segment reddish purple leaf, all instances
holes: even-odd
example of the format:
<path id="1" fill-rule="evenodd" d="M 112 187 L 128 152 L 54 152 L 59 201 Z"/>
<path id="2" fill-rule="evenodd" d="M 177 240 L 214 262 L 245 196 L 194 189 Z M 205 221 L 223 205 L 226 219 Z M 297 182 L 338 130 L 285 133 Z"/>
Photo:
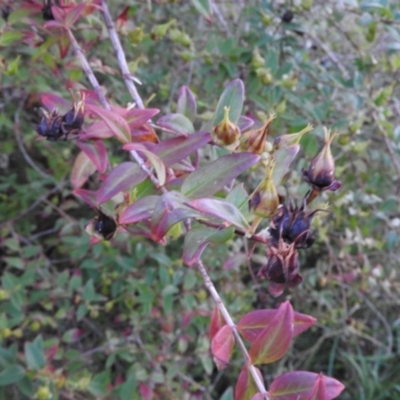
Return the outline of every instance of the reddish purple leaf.
<path id="1" fill-rule="evenodd" d="M 87 103 L 85 106 L 87 111 L 93 113 L 104 121 L 119 140 L 124 143 L 127 143 L 131 141 L 131 136 L 130 129 L 126 121 L 121 116 L 116 113 L 97 106 L 93 104 Z"/>
<path id="2" fill-rule="evenodd" d="M 122 116 L 124 117 L 128 124 L 131 130 L 138 128 L 148 121 L 160 112 L 159 111 L 158 109 L 144 109 L 134 108 L 132 109 L 126 110 L 126 111 Z"/>
<path id="3" fill-rule="evenodd" d="M 129 143 L 124 145 L 124 149 L 127 149 L 133 151 L 137 151 L 143 154 L 151 164 L 153 166 L 157 176 L 158 181 L 160 186 L 164 185 L 166 181 L 166 169 L 164 164 L 160 158 L 151 151 L 147 150 L 142 144 L 136 143 Z"/>
<path id="4" fill-rule="evenodd" d="M 219 370 L 225 369 L 228 366 L 234 346 L 235 340 L 232 330 L 228 325 L 224 325 L 217 333 L 212 340 L 211 345 L 211 351 L 218 369 Z"/>
<path id="5" fill-rule="evenodd" d="M 323 379 L 326 391 L 326 396 L 323 400 L 330 400 L 336 398 L 344 389 L 344 385 L 335 379 L 311 372 L 305 371 L 295 371 L 286 373 L 274 379 L 269 388 L 269 392 L 273 400 L 309 400 L 311 395 L 312 394 L 316 384 L 319 385 L 318 380 Z"/>
<path id="6" fill-rule="evenodd" d="M 70 40 L 68 35 L 65 31 L 61 31 L 63 32 L 58 33 L 57 38 L 59 51 L 60 53 L 60 58 L 63 59 L 67 56 L 70 46 Z"/>
<path id="7" fill-rule="evenodd" d="M 158 241 L 162 239 L 172 226 L 185 219 L 199 217 L 199 214 L 195 211 L 184 205 L 184 203 L 187 199 L 178 192 L 171 191 L 161 196 L 155 206 L 152 217 L 151 224 L 151 229 L 154 241 Z"/>
<path id="8" fill-rule="evenodd" d="M 190 121 L 194 121 L 196 117 L 197 113 L 197 108 L 196 101 L 194 95 L 188 86 L 182 86 L 179 90 L 177 105 L 177 113 L 181 114 L 188 118 Z"/>
<path id="9" fill-rule="evenodd" d="M 252 343 L 256 340 L 259 335 L 271 322 L 275 317 L 278 311 L 279 310 L 268 309 L 263 310 L 255 310 L 244 315 L 240 320 L 237 325 L 239 331 L 244 338 Z M 294 318 L 293 337 L 298 335 L 316 323 L 316 319 L 312 317 L 301 313 L 294 312 Z"/>
<path id="10" fill-rule="evenodd" d="M 84 152 L 80 152 L 75 160 L 74 164 L 72 168 L 71 176 L 70 178 L 73 189 L 79 188 L 84 185 L 88 178 L 96 171 L 96 167 L 90 159 Z"/>
<path id="11" fill-rule="evenodd" d="M 154 208 L 160 196 L 150 195 L 137 200 L 132 204 L 125 208 L 119 215 L 119 224 L 133 224 L 138 222 L 142 220 L 151 218 Z"/>
<path id="12" fill-rule="evenodd" d="M 98 121 L 93 123 L 86 129 L 83 132 L 80 136 L 81 139 L 105 139 L 113 137 L 114 135 L 112 131 L 108 125 L 103 121 Z"/>
<path id="13" fill-rule="evenodd" d="M 258 393 L 252 397 L 251 400 L 265 400 L 265 396 L 260 393 Z"/>
<path id="14" fill-rule="evenodd" d="M 71 107 L 71 102 L 70 102 L 59 96 L 51 93 L 41 93 L 40 98 L 41 102 L 47 110 L 52 111 L 56 109 L 62 114 L 67 112 Z"/>
<path id="15" fill-rule="evenodd" d="M 180 134 L 186 135 L 190 134 L 194 132 L 194 128 L 192 122 L 185 116 L 177 113 L 173 113 L 164 116 L 157 120 L 157 124 L 160 126 L 177 133 Z"/>
<path id="16" fill-rule="evenodd" d="M 60 23 L 64 26 L 66 14 L 67 14 L 64 8 L 57 6 L 52 6 L 51 9 L 55 21 Z"/>
<path id="17" fill-rule="evenodd" d="M 212 340 L 217 333 L 225 324 L 225 320 L 218 307 L 216 305 L 213 310 L 212 316 L 210 322 L 209 332 L 210 340 Z"/>
<path id="18" fill-rule="evenodd" d="M 67 28 L 70 28 L 82 15 L 84 9 L 86 8 L 87 4 L 85 3 L 80 3 L 75 6 L 71 7 L 67 12 L 65 18 L 64 23 Z"/>
<path id="19" fill-rule="evenodd" d="M 234 234 L 234 228 L 232 227 L 221 229 L 212 228 L 210 227 L 201 226 L 192 229 L 186 233 L 185 237 L 183 253 L 183 260 L 184 264 L 190 267 L 194 266 L 200 259 L 203 252 L 209 244 L 213 242 L 218 243 L 224 243 L 232 238 Z"/>
<path id="20" fill-rule="evenodd" d="M 90 206 L 94 208 L 98 208 L 97 196 L 96 192 L 89 190 L 78 188 L 73 191 L 73 194 L 79 197 L 84 201 Z"/>
<path id="21" fill-rule="evenodd" d="M 138 165 L 132 162 L 123 162 L 113 169 L 102 184 L 100 188 L 97 193 L 97 199 L 99 203 L 102 203 L 109 200 L 117 194 L 121 192 L 126 191 L 131 188 L 143 181 L 147 176 Z"/>
<path id="22" fill-rule="evenodd" d="M 241 132 L 242 132 L 246 130 L 251 127 L 254 123 L 254 120 L 248 117 L 245 116 L 241 116 L 239 117 L 238 126 Z"/>
<path id="23" fill-rule="evenodd" d="M 84 141 L 78 140 L 76 143 L 81 150 L 89 157 L 96 167 L 97 171 L 103 174 L 106 170 L 108 166 L 108 160 L 107 151 L 106 147 L 102 141 L 95 140 L 89 141 Z"/>
<path id="24" fill-rule="evenodd" d="M 212 195 L 221 189 L 227 184 L 260 160 L 260 156 L 250 153 L 237 153 L 223 156 L 218 159 L 199 168 L 188 176 L 184 181 L 182 185 L 181 192 L 186 196 L 193 199 L 194 198 L 205 197 Z"/>
<path id="25" fill-rule="evenodd" d="M 259 392 L 250 373 L 247 367 L 244 367 L 240 373 L 235 387 L 235 391 L 234 400 L 250 400 Z M 257 373 L 260 377 L 261 380 L 263 380 L 261 373 L 259 369 L 255 368 Z"/>
<path id="26" fill-rule="evenodd" d="M 46 29 L 63 29 L 64 25 L 60 22 L 59 22 L 52 20 L 53 21 L 48 21 L 42 26 Z"/>
<path id="27" fill-rule="evenodd" d="M 288 300 L 280 305 L 273 319 L 261 332 L 250 348 L 249 353 L 251 359 L 254 364 L 264 364 L 271 363 L 278 360 L 285 354 L 289 347 L 292 339 L 294 318 L 292 306 Z"/>
<path id="28" fill-rule="evenodd" d="M 198 132 L 186 137 L 182 136 L 169 139 L 163 141 L 152 148 L 152 152 L 153 152 L 161 158 L 166 166 L 172 165 L 180 161 L 203 146 L 211 140 L 211 136 L 209 132 Z"/>
<path id="29" fill-rule="evenodd" d="M 235 205 L 223 200 L 212 199 L 206 198 L 202 198 L 186 203 L 189 206 L 201 212 L 202 213 L 214 216 L 239 228 L 246 232 L 250 229 L 250 225 L 239 210 L 237 209 Z"/>
<path id="30" fill-rule="evenodd" d="M 325 384 L 323 375 L 320 373 L 313 387 L 309 400 L 330 400 L 327 396 L 326 386 Z"/>

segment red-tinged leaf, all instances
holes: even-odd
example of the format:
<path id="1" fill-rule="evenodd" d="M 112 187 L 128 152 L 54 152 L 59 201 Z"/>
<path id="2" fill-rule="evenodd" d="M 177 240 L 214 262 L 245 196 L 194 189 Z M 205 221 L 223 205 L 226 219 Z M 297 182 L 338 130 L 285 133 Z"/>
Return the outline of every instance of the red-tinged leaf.
<path id="1" fill-rule="evenodd" d="M 119 224 L 133 224 L 138 222 L 142 220 L 151 218 L 154 208 L 160 196 L 151 195 L 142 198 L 138 200 L 134 203 L 125 208 L 119 215 Z"/>
<path id="2" fill-rule="evenodd" d="M 72 186 L 74 189 L 82 187 L 90 176 L 96 171 L 96 167 L 90 159 L 84 152 L 80 152 L 75 160 L 73 167 L 72 166 L 71 178 L 70 178 Z"/>
<path id="3" fill-rule="evenodd" d="M 284 176 L 288 171 L 291 164 L 300 150 L 300 145 L 297 144 L 292 146 L 287 147 L 283 147 L 277 150 L 274 154 L 275 165 L 273 171 L 272 178 L 275 185 L 277 187 L 279 186 Z"/>
<path id="4" fill-rule="evenodd" d="M 66 32 L 62 32 L 58 34 L 58 45 L 60 54 L 60 58 L 63 59 L 67 56 L 69 50 L 70 44 L 70 40 L 67 33 Z"/>
<path id="5" fill-rule="evenodd" d="M 85 141 L 77 140 L 77 144 L 80 149 L 89 157 L 96 167 L 97 171 L 103 174 L 106 170 L 108 166 L 108 160 L 107 151 L 106 147 L 102 141 L 95 140 L 89 141 Z"/>
<path id="6" fill-rule="evenodd" d="M 85 128 L 84 132 L 79 136 L 83 139 L 105 139 L 113 137 L 114 135 L 112 131 L 108 125 L 103 121 L 93 122 L 86 130 Z"/>
<path id="7" fill-rule="evenodd" d="M 187 266 L 191 267 L 197 264 L 203 252 L 210 243 L 225 243 L 233 237 L 234 233 L 234 228 L 232 227 L 221 229 L 212 228 L 210 227 L 201 226 L 192 229 L 186 233 L 185 237 L 183 253 L 183 261 Z"/>
<path id="8" fill-rule="evenodd" d="M 159 143 L 159 140 L 157 135 L 153 129 L 152 128 L 152 127 L 147 124 L 144 124 L 138 128 L 132 130 L 131 133 L 132 141 L 135 142 L 141 143 L 145 142 L 152 143 Z"/>
<path id="9" fill-rule="evenodd" d="M 240 320 L 237 325 L 238 330 L 245 339 L 252 343 L 256 340 L 259 335 L 272 321 L 275 317 L 278 310 L 268 309 L 263 310 L 255 310 L 244 315 Z M 310 316 L 300 313 L 294 312 L 294 318 L 293 337 L 298 335 L 316 323 L 316 319 Z"/>
<path id="10" fill-rule="evenodd" d="M 126 6 L 116 19 L 116 24 L 119 29 L 121 29 L 126 23 L 128 19 L 128 15 L 130 8 L 129 6 Z"/>
<path id="11" fill-rule="evenodd" d="M 326 386 L 323 377 L 324 376 L 320 373 L 314 385 L 311 393 L 309 397 L 309 400 L 330 400 L 327 396 Z"/>
<path id="12" fill-rule="evenodd" d="M 251 229 L 249 224 L 242 214 L 236 207 L 236 206 L 226 201 L 222 200 L 206 198 L 202 198 L 186 203 L 189 206 L 193 208 L 202 213 L 214 216 L 223 220 L 225 223 L 232 224 L 246 232 Z"/>
<path id="13" fill-rule="evenodd" d="M 151 108 L 145 109 L 134 108 L 132 109 L 126 110 L 124 114 L 122 114 L 122 115 L 127 122 L 131 130 L 135 129 L 141 126 L 152 118 L 159 113 L 159 109 L 155 109 Z"/>
<path id="14" fill-rule="evenodd" d="M 216 110 L 214 119 L 212 125 L 215 126 L 223 120 L 224 114 L 224 108 L 229 106 L 229 118 L 232 123 L 237 124 L 242 111 L 244 99 L 244 86 L 243 82 L 239 79 L 235 79 L 228 84 L 225 88 L 219 99 Z"/>
<path id="15" fill-rule="evenodd" d="M 194 94 L 192 92 L 188 86 L 182 86 L 179 90 L 177 105 L 177 113 L 183 115 L 189 119 L 190 121 L 194 121 L 197 115 L 197 106 Z"/>
<path id="16" fill-rule="evenodd" d="M 71 7 L 66 14 L 64 22 L 65 26 L 69 28 L 80 18 L 83 16 L 83 12 L 87 5 L 86 3 L 80 3 L 75 6 Z"/>
<path id="17" fill-rule="evenodd" d="M 313 317 L 308 315 L 295 312 L 294 313 L 294 318 L 293 337 L 294 337 L 300 334 L 315 324 L 317 320 Z"/>
<path id="18" fill-rule="evenodd" d="M 158 144 L 152 148 L 152 151 L 160 157 L 166 166 L 172 165 L 182 160 L 192 153 L 196 151 L 200 148 L 206 144 L 211 140 L 211 136 L 209 132 L 198 132 L 188 136 L 184 136 L 176 137 L 169 139 L 163 141 Z"/>
<path id="19" fill-rule="evenodd" d="M 238 122 L 238 126 L 241 132 L 242 132 L 248 129 L 254 124 L 254 120 L 248 117 L 244 116 L 240 116 Z"/>
<path id="20" fill-rule="evenodd" d="M 265 396 L 263 394 L 259 393 L 255 394 L 251 399 L 252 400 L 265 400 Z"/>
<path id="21" fill-rule="evenodd" d="M 48 21 L 42 26 L 46 29 L 63 29 L 64 25 L 60 22 L 52 20 L 50 21 Z"/>
<path id="22" fill-rule="evenodd" d="M 153 240 L 158 241 L 163 238 L 172 226 L 185 219 L 190 218 L 200 217 L 198 213 L 183 204 L 188 200 L 178 192 L 171 191 L 161 196 L 156 204 L 153 213 L 151 221 L 151 228 Z"/>
<path id="23" fill-rule="evenodd" d="M 213 310 L 212 316 L 210 322 L 209 332 L 210 340 L 212 340 L 217 333 L 225 324 L 225 320 L 222 314 L 217 306 L 215 306 Z"/>
<path id="24" fill-rule="evenodd" d="M 66 8 L 57 6 L 52 6 L 51 9 L 55 21 L 61 23 L 63 27 L 65 24 L 65 20 L 67 13 Z"/>
<path id="25" fill-rule="evenodd" d="M 251 400 L 253 396 L 255 396 L 258 392 L 256 385 L 247 367 L 244 367 L 240 373 L 235 387 L 235 393 L 234 400 Z M 262 381 L 262 376 L 259 370 L 255 368 L 257 373 L 260 377 Z"/>
<path id="26" fill-rule="evenodd" d="M 179 134 L 187 135 L 194 132 L 194 128 L 192 122 L 185 116 L 177 113 L 173 113 L 164 116 L 157 120 L 157 124 L 162 127 Z"/>
<path id="27" fill-rule="evenodd" d="M 293 332 L 293 327 L 294 319 L 293 310 L 290 302 L 286 301 L 280 305 L 273 319 L 261 332 L 250 348 L 249 353 L 251 359 L 254 364 L 265 364 L 274 362 L 281 358 L 287 351 L 291 343 Z"/>
<path id="28" fill-rule="evenodd" d="M 131 142 L 131 136 L 130 129 L 126 121 L 122 117 L 117 114 L 105 109 L 89 103 L 86 103 L 85 107 L 87 111 L 93 113 L 104 121 L 119 140 L 124 143 L 128 143 Z"/>
<path id="29" fill-rule="evenodd" d="M 42 93 L 41 95 L 40 93 L 40 98 L 41 102 L 47 110 L 52 111 L 56 109 L 62 114 L 67 112 L 72 106 L 70 102 L 59 96 L 51 93 Z"/>
<path id="30" fill-rule="evenodd" d="M 152 152 L 146 149 L 143 145 L 135 143 L 127 143 L 123 148 L 127 150 L 133 151 L 137 151 L 141 153 L 146 156 L 146 157 L 153 167 L 156 173 L 159 184 L 162 186 L 166 183 L 166 169 L 164 164 L 162 160 L 156 155 Z"/>
<path id="31" fill-rule="evenodd" d="M 216 160 L 201 167 L 186 177 L 181 188 L 181 192 L 186 196 L 192 199 L 202 197 L 206 197 L 212 195 L 221 189 L 227 184 L 260 160 L 260 156 L 250 153 L 240 153 L 236 154 L 230 154 L 223 156 Z"/>
<path id="32" fill-rule="evenodd" d="M 90 206 L 94 208 L 98 208 L 97 196 L 96 192 L 89 190 L 80 188 L 73 190 L 73 194 L 79 197 Z"/>
<path id="33" fill-rule="evenodd" d="M 152 400 L 153 398 L 153 391 L 150 387 L 143 383 L 140 383 L 139 386 L 140 395 L 142 400 Z"/>
<path id="34" fill-rule="evenodd" d="M 233 336 L 232 329 L 228 325 L 224 325 L 217 333 L 212 340 L 211 345 L 211 351 L 218 369 L 219 370 L 225 369 L 228 366 L 231 356 L 235 341 L 234 334 Z"/>
<path id="35" fill-rule="evenodd" d="M 102 184 L 100 188 L 97 193 L 97 202 L 102 203 L 109 200 L 117 194 L 121 192 L 126 191 L 131 188 L 143 181 L 147 176 L 145 172 L 136 164 L 132 162 L 123 162 L 110 172 L 110 173 Z"/>
<path id="36" fill-rule="evenodd" d="M 323 379 L 326 391 L 326 396 L 324 400 L 330 400 L 336 398 L 344 389 L 344 385 L 339 382 L 336 379 L 324 376 L 320 378 L 320 374 L 306 371 L 295 371 L 286 373 L 274 379 L 269 388 L 269 393 L 273 400 L 309 400 L 309 399 L 318 380 L 319 379 Z"/>

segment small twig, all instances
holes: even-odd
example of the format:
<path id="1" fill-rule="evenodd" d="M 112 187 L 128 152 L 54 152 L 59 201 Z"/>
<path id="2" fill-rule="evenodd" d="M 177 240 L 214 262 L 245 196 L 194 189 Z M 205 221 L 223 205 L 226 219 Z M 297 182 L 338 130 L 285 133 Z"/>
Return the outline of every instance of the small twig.
<path id="1" fill-rule="evenodd" d="M 256 385 L 259 392 L 263 395 L 265 400 L 270 400 L 268 393 L 253 364 L 252 364 L 250 356 L 240 336 L 236 326 L 233 321 L 230 315 L 212 281 L 208 274 L 206 269 L 202 261 L 199 261 L 197 265 L 200 273 L 203 279 L 205 285 L 211 296 L 215 302 L 219 310 L 223 316 L 227 325 L 231 328 L 233 335 L 245 361 L 249 371 Z"/>
<path id="2" fill-rule="evenodd" d="M 232 33 L 224 17 L 216 3 L 212 0 L 210 0 L 212 10 L 216 15 L 218 19 L 224 28 L 226 32 L 229 36 L 232 36 Z"/>
<path id="3" fill-rule="evenodd" d="M 145 108 L 142 100 L 132 79 L 132 76 L 129 70 L 124 51 L 115 28 L 108 6 L 107 1 L 103 0 L 102 3 L 102 12 L 109 34 L 113 47 L 116 53 L 121 72 L 126 85 L 131 95 L 138 107 L 142 109 Z"/>
<path id="4" fill-rule="evenodd" d="M 85 73 L 91 85 L 95 91 L 100 101 L 105 109 L 110 110 L 110 106 L 102 90 L 100 85 L 91 68 L 87 59 L 86 58 L 82 49 L 78 43 L 75 37 L 70 29 L 68 29 L 67 32 L 71 42 L 72 47 L 76 57 L 78 58 Z"/>
<path id="5" fill-rule="evenodd" d="M 308 37 L 319 47 L 325 52 L 327 56 L 332 62 L 341 72 L 345 79 L 349 79 L 350 75 L 347 70 L 337 57 L 334 52 L 331 51 L 319 38 L 315 36 L 312 33 L 305 31 L 302 32 Z"/>

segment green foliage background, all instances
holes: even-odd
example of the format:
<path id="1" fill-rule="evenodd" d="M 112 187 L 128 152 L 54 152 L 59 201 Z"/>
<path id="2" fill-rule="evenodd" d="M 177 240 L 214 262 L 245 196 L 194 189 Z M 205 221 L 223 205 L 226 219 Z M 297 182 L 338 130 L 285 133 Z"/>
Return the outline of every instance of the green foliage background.
<path id="1" fill-rule="evenodd" d="M 262 369 L 267 382 L 289 369 L 321 371 L 342 381 L 347 387 L 340 399 L 379 400 L 400 398 L 400 278 L 399 274 L 400 227 L 400 99 L 398 86 L 400 65 L 400 14 L 397 1 L 263 1 L 214 1 L 218 11 L 208 23 L 198 8 L 207 1 L 110 1 L 114 17 L 129 5 L 129 20 L 120 30 L 131 70 L 142 82 L 139 91 L 149 106 L 161 108 L 162 114 L 174 111 L 179 87 L 187 84 L 197 95 L 200 110 L 199 127 L 209 121 L 225 82 L 240 77 L 246 86 L 245 112 L 262 120 L 269 112 L 277 113 L 271 136 L 300 130 L 309 122 L 318 128 L 302 140 L 303 152 L 281 192 L 299 196 L 307 191 L 300 172 L 322 144 L 322 125 L 342 132 L 334 147 L 338 177 L 344 184 L 340 191 L 323 196 L 320 203 L 329 202 L 331 214 L 315 219 L 317 242 L 301 261 L 305 280 L 301 286 L 286 294 L 297 311 L 317 317 L 317 325 L 297 338 L 291 351 L 281 361 Z M 232 389 L 242 364 L 239 354 L 225 371 L 217 372 L 210 357 L 207 333 L 211 305 L 197 272 L 181 265 L 181 239 L 164 247 L 122 233 L 112 242 L 90 247 L 84 227 L 94 213 L 72 195 L 68 177 L 77 151 L 74 143 L 37 141 L 33 127 L 38 121 L 38 92 L 53 92 L 68 98 L 66 79 L 90 87 L 71 53 L 62 60 L 52 38 L 40 33 L 44 39 L 40 46 L 12 45 L 0 47 L 1 88 L 0 93 L 0 399 L 45 398 L 47 387 L 53 399 L 136 399 L 141 381 L 156 386 L 162 399 L 232 399 Z M 241 250 L 242 240 L 237 238 L 226 247 L 209 247 L 205 258 L 213 279 L 236 319 L 251 309 L 276 306 L 276 301 L 269 297 L 264 283 L 254 286 L 245 264 L 229 270 L 222 268 L 225 259 Z M 131 101 L 121 79 L 102 19 L 96 12 L 76 25 L 76 33 L 109 96 L 122 105 Z M 8 20 L 13 30 L 27 29 L 22 16 Z M 47 354 L 58 345 L 51 370 L 45 368 Z M 291 23 L 282 23 L 281 16 L 290 8 L 295 14 Z M 121 161 L 121 152 L 115 152 L 113 162 Z M 5 20 L 0 21 L 0 30 L 5 30 Z"/>

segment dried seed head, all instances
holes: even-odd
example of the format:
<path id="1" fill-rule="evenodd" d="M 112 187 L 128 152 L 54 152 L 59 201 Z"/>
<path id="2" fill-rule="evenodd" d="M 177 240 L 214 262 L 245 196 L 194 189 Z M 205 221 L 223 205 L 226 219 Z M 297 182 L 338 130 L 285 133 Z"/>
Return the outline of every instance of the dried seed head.
<path id="1" fill-rule="evenodd" d="M 242 134 L 240 141 L 240 150 L 246 152 L 251 152 L 257 154 L 261 154 L 265 151 L 266 140 L 271 122 L 275 119 L 275 114 L 270 114 L 267 120 L 261 128 L 257 129 L 250 130 Z"/>
<path id="2" fill-rule="evenodd" d="M 329 190 L 334 191 L 340 188 L 341 184 L 340 181 L 335 181 L 335 164 L 330 148 L 332 141 L 337 135 L 337 133 L 331 134 L 325 127 L 325 143 L 319 154 L 312 161 L 308 170 L 303 170 L 303 176 L 305 180 L 311 184 L 313 188 L 320 191 Z"/>
<path id="3" fill-rule="evenodd" d="M 262 181 L 254 192 L 250 200 L 250 206 L 255 214 L 260 217 L 264 218 L 268 218 L 272 216 L 276 211 L 279 205 L 279 197 L 274 183 L 272 179 L 272 174 L 274 165 L 270 163 L 267 168 L 266 175 L 265 179 Z"/>
<path id="4" fill-rule="evenodd" d="M 85 98 L 84 92 L 80 99 L 71 92 L 73 99 L 73 105 L 71 109 L 63 116 L 63 121 L 65 130 L 69 131 L 74 130 L 80 130 L 83 124 L 84 120 Z"/>
<path id="5" fill-rule="evenodd" d="M 60 116 L 57 110 L 54 110 L 50 113 L 43 109 L 41 109 L 43 115 L 41 120 L 39 124 L 35 129 L 39 135 L 44 137 L 50 141 L 56 141 L 60 139 L 63 135 L 62 126 L 62 116 Z"/>
<path id="6" fill-rule="evenodd" d="M 304 135 L 312 130 L 313 130 L 313 126 L 309 123 L 304 129 L 297 133 L 289 134 L 285 134 L 275 138 L 274 143 L 275 148 L 278 149 L 295 145 L 299 143 L 301 139 Z"/>
<path id="7" fill-rule="evenodd" d="M 239 127 L 230 121 L 229 116 L 230 107 L 224 107 L 224 116 L 221 122 L 215 126 L 212 132 L 212 137 L 215 143 L 222 146 L 228 146 L 233 148 L 236 147 L 241 133 Z"/>

